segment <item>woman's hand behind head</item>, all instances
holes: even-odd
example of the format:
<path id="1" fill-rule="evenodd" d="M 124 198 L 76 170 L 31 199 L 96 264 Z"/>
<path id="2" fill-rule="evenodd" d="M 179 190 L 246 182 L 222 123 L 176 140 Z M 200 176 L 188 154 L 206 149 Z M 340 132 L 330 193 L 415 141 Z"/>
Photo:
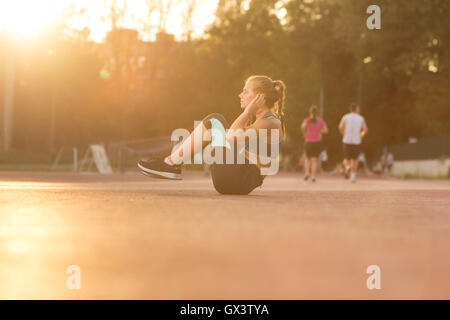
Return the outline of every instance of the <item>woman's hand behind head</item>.
<path id="1" fill-rule="evenodd" d="M 245 107 L 245 111 L 252 115 L 256 115 L 259 109 L 265 107 L 265 99 L 264 94 L 257 94 L 253 100 Z"/>

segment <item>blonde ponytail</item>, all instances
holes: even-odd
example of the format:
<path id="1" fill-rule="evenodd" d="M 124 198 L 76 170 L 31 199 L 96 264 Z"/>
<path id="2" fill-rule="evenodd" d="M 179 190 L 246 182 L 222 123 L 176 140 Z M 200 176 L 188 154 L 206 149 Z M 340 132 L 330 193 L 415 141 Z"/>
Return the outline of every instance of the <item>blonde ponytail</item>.
<path id="1" fill-rule="evenodd" d="M 283 138 L 286 138 L 285 121 L 285 110 L 286 90 L 286 86 L 282 80 L 275 80 L 274 83 L 275 90 L 278 92 L 278 98 L 275 102 L 273 109 L 273 111 L 281 121 L 283 134 Z"/>

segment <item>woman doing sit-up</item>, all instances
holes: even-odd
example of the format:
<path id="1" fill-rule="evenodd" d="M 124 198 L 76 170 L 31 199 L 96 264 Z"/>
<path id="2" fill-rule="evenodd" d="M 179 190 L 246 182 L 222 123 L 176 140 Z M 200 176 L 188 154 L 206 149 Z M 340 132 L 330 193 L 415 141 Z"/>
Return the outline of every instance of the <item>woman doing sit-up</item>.
<path id="1" fill-rule="evenodd" d="M 223 154 L 223 161 L 217 161 L 211 165 L 211 175 L 215 189 L 221 194 L 248 194 L 257 187 L 261 186 L 267 173 L 266 167 L 273 167 L 274 162 L 278 163 L 277 154 L 273 155 L 275 150 L 279 150 L 279 143 L 284 135 L 284 107 L 286 92 L 286 85 L 280 80 L 274 81 L 266 76 L 251 76 L 246 81 L 242 93 L 239 94 L 242 112 L 230 126 L 226 120 L 221 114 L 213 113 L 204 118 L 201 122 L 183 142 L 173 149 L 171 154 L 164 158 L 138 162 L 138 166 L 144 174 L 157 176 L 157 177 L 177 180 L 181 180 L 181 164 L 191 159 L 191 155 L 203 151 L 209 144 L 214 155 Z M 242 151 L 231 151 L 236 145 L 236 141 L 243 137 L 257 140 L 255 141 L 248 141 Z M 246 161 L 242 163 L 235 161 L 240 152 L 244 153 Z M 261 142 L 270 151 L 270 155 L 261 151 Z M 232 152 L 234 159 L 231 163 L 224 158 Z M 259 150 L 248 147 L 257 145 Z M 194 141 L 201 141 L 201 143 L 194 143 Z M 270 174 L 276 173 L 269 170 Z"/>

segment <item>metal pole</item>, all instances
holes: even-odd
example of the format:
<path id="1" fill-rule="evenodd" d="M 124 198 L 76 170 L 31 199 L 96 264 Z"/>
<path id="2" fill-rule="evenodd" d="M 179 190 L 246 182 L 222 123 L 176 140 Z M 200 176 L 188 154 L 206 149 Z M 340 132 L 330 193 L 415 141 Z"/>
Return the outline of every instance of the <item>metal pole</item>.
<path id="1" fill-rule="evenodd" d="M 12 47 L 7 55 L 6 64 L 6 84 L 5 88 L 4 109 L 3 134 L 3 148 L 4 152 L 8 152 L 10 148 L 12 139 L 13 131 L 13 112 L 14 92 L 15 70 L 15 62 L 14 51 Z"/>
<path id="2" fill-rule="evenodd" d="M 73 171 L 76 172 L 78 171 L 78 152 L 77 148 L 74 147 L 73 150 Z"/>
<path id="3" fill-rule="evenodd" d="M 52 165 L 52 169 L 56 167 L 64 150 L 64 147 L 62 147 L 57 154 L 55 159 Z"/>
<path id="4" fill-rule="evenodd" d="M 52 100 L 51 101 L 51 107 L 50 105 L 51 110 L 50 137 L 49 141 L 50 145 L 50 152 L 52 156 L 55 151 L 55 136 L 56 116 L 56 90 L 57 89 L 53 88 Z"/>
<path id="5" fill-rule="evenodd" d="M 363 81 L 363 66 L 361 66 L 359 81 L 358 94 L 358 104 L 360 107 L 361 110 L 362 108 L 362 99 Z"/>
<path id="6" fill-rule="evenodd" d="M 320 117 L 323 118 L 323 117 L 324 109 L 323 111 L 324 105 L 324 90 L 322 87 L 320 90 Z"/>

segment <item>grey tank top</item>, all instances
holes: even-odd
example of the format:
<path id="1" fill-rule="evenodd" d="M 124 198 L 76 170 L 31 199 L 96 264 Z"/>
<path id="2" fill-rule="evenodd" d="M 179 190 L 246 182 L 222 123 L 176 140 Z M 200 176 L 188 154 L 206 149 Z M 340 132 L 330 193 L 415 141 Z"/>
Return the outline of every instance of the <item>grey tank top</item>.
<path id="1" fill-rule="evenodd" d="M 272 151 L 272 147 L 273 145 L 277 145 L 282 141 L 267 141 L 267 153 L 270 157 Z M 279 120 L 279 119 L 275 114 L 271 113 L 263 117 L 264 119 L 268 119 L 271 118 Z M 249 140 L 248 142 L 246 138 L 245 145 L 245 150 L 248 151 L 249 151 Z M 258 147 L 259 149 L 259 146 Z"/>

